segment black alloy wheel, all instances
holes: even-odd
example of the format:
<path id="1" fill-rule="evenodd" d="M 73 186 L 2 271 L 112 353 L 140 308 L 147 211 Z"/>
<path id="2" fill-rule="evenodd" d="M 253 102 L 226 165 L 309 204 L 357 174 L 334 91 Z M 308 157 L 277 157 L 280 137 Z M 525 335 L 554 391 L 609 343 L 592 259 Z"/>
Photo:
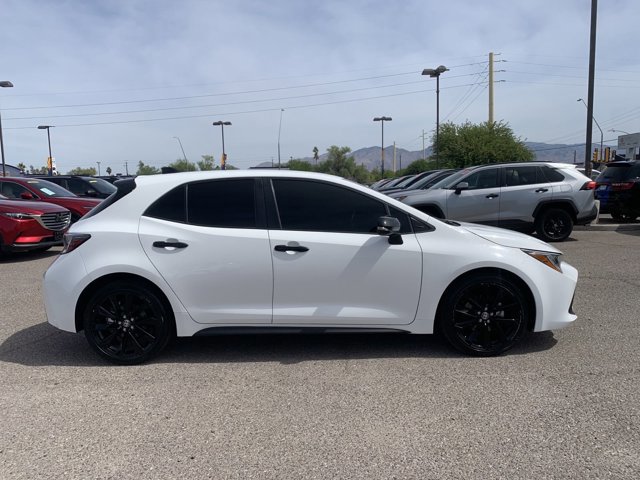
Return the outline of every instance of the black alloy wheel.
<path id="1" fill-rule="evenodd" d="M 450 289 L 440 311 L 439 320 L 442 331 L 453 347 L 464 353 L 479 356 L 492 356 L 497 355 L 511 348 L 522 336 L 526 329 L 529 315 L 528 305 L 525 297 L 517 285 L 502 275 L 496 274 L 483 274 L 466 278 Z"/>
<path id="2" fill-rule="evenodd" d="M 556 242 L 563 241 L 569 237 L 573 229 L 573 222 L 569 213 L 562 209 L 558 208 L 550 208 L 541 213 L 536 222 L 536 231 L 543 240 L 549 242 Z"/>
<path id="3" fill-rule="evenodd" d="M 98 290 L 89 300 L 84 311 L 84 331 L 89 344 L 104 358 L 114 363 L 130 365 L 144 362 L 156 355 L 166 346 L 173 334 L 173 316 L 171 311 L 165 307 L 163 302 L 154 291 L 144 286 L 139 286 L 132 283 L 119 281 L 107 285 Z"/>

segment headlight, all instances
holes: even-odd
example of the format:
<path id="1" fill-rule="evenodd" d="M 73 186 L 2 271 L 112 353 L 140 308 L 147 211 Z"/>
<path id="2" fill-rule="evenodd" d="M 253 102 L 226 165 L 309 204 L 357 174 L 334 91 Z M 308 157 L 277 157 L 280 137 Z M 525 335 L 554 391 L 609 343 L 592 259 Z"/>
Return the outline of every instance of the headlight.
<path id="1" fill-rule="evenodd" d="M 24 213 L 16 212 L 11 212 L 2 214 L 10 218 L 21 220 L 26 220 L 33 219 L 34 215 Z"/>
<path id="2" fill-rule="evenodd" d="M 560 258 L 562 254 L 534 250 L 522 249 L 522 251 L 531 257 L 535 259 L 556 271 L 562 272 L 561 267 L 561 263 Z"/>

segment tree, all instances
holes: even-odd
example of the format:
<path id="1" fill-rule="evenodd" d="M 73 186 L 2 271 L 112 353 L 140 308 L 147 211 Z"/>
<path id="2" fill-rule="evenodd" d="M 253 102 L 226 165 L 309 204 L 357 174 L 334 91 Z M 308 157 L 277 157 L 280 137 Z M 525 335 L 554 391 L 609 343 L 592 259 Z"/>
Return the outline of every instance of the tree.
<path id="1" fill-rule="evenodd" d="M 355 161 L 352 157 L 347 155 L 352 151 L 349 147 L 339 147 L 334 145 L 327 149 L 327 159 L 317 165 L 317 171 L 340 176 L 347 179 L 354 180 L 360 183 L 366 183 L 370 181 L 371 176 L 367 169 L 362 165 L 356 165 Z"/>
<path id="2" fill-rule="evenodd" d="M 511 128 L 505 122 L 499 122 L 475 124 L 468 122 L 461 125 L 456 125 L 450 122 L 440 125 L 438 157 L 439 165 L 460 168 L 468 166 L 481 164 L 530 161 L 534 159 L 534 154 L 525 146 L 524 142 L 515 136 Z M 431 139 L 435 144 L 435 132 Z"/>
<path id="3" fill-rule="evenodd" d="M 314 146 L 313 150 L 313 154 L 314 164 L 317 166 L 318 161 L 319 157 L 319 151 L 317 146 Z"/>
<path id="4" fill-rule="evenodd" d="M 17 164 L 17 168 L 19 168 L 21 172 L 26 172 L 27 170 L 27 168 L 25 164 L 21 162 Z"/>
<path id="5" fill-rule="evenodd" d="M 43 166 L 44 167 L 35 168 L 32 164 L 31 166 L 30 164 L 29 169 L 30 174 L 40 174 L 45 175 L 43 174 L 48 174 L 48 170 L 47 167 Z"/>
<path id="6" fill-rule="evenodd" d="M 202 160 L 198 161 L 197 164 L 199 170 L 203 171 L 207 171 L 214 170 L 215 168 L 215 161 L 214 156 L 210 155 L 202 155 Z"/>
<path id="7" fill-rule="evenodd" d="M 136 174 L 137 175 L 148 175 L 159 174 L 160 170 L 154 166 L 146 165 L 141 161 L 139 161 L 138 164 L 138 168 Z"/>
<path id="8" fill-rule="evenodd" d="M 407 167 L 400 172 L 400 175 L 413 175 L 432 170 L 436 169 L 436 164 L 435 160 L 428 160 L 420 159 L 413 162 Z"/>
<path id="9" fill-rule="evenodd" d="M 302 171 L 315 171 L 315 167 L 306 161 L 298 159 L 292 159 L 286 164 L 287 168 L 291 170 Z"/>
<path id="10" fill-rule="evenodd" d="M 112 171 L 111 167 L 107 167 L 106 170 L 107 175 L 111 175 Z"/>
<path id="11" fill-rule="evenodd" d="M 197 167 L 195 163 L 189 162 L 187 160 L 183 159 L 179 159 L 174 162 L 168 165 L 169 167 L 173 168 L 179 172 L 193 171 L 197 171 Z"/>
<path id="12" fill-rule="evenodd" d="M 97 174 L 96 168 L 94 167 L 82 168 L 84 167 L 77 167 L 67 172 L 67 175 L 75 175 L 88 176 L 92 176 Z"/>

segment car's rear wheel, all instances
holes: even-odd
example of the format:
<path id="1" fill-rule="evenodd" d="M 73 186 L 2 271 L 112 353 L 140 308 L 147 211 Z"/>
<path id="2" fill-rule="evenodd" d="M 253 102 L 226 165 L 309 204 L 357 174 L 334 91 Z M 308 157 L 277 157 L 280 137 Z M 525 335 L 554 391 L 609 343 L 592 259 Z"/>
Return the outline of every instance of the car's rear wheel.
<path id="1" fill-rule="evenodd" d="M 549 208 L 541 212 L 536 221 L 536 231 L 543 240 L 549 242 L 557 242 L 567 240 L 573 229 L 573 220 L 566 210 L 559 208 Z"/>
<path id="2" fill-rule="evenodd" d="M 118 364 L 135 364 L 144 362 L 158 354 L 167 344 L 173 333 L 173 316 L 171 311 L 153 290 L 147 287 L 124 281 L 115 281 L 97 290 L 87 302 L 84 312 L 84 331 L 89 344 L 105 359 Z"/>
<path id="3" fill-rule="evenodd" d="M 511 348 L 524 335 L 530 314 L 526 297 L 519 286 L 502 274 L 478 274 L 464 279 L 454 285 L 448 290 L 439 310 L 438 322 L 442 332 L 453 347 L 464 353 L 479 356 L 492 356 L 497 355 Z"/>

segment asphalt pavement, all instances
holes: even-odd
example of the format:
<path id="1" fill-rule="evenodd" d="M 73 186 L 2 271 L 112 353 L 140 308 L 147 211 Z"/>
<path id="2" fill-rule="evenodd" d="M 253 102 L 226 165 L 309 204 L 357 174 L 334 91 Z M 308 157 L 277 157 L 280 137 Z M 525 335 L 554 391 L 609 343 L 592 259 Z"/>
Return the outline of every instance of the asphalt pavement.
<path id="1" fill-rule="evenodd" d="M 575 231 L 569 240 L 559 245 L 567 261 L 578 268 L 580 277 L 574 305 L 579 320 L 566 330 L 528 335 L 519 346 L 501 357 L 481 359 L 460 356 L 437 337 L 396 335 L 258 336 L 182 339 L 155 361 L 134 368 L 106 365 L 89 348 L 83 336 L 61 332 L 47 324 L 41 298 L 41 276 L 57 252 L 0 259 L 0 478 L 5 479 L 321 479 L 332 478 L 355 479 L 530 479 L 553 478 L 590 479 L 635 479 L 640 477 L 640 314 L 640 230 Z"/>

